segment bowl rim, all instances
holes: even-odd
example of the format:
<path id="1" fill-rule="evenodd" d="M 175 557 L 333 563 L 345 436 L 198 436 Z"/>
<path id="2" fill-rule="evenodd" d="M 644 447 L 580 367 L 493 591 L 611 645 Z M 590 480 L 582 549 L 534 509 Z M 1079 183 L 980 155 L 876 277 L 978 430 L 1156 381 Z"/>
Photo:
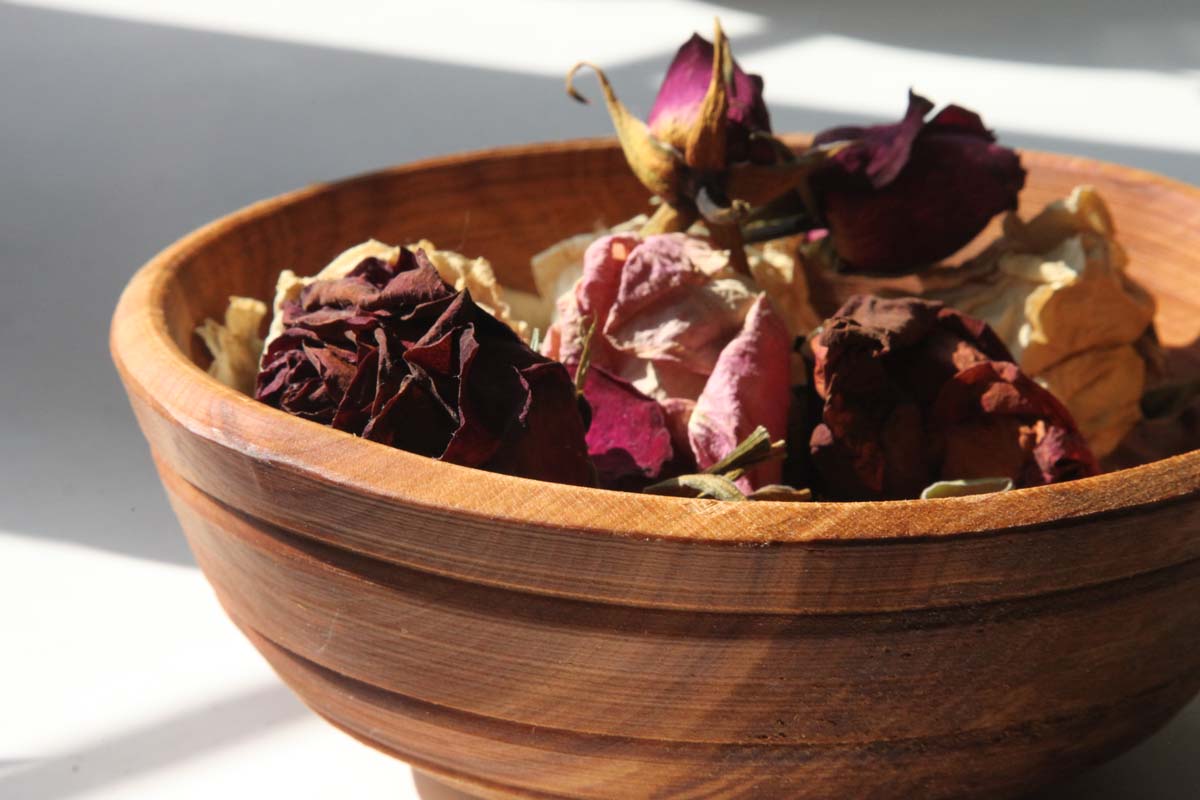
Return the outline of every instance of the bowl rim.
<path id="1" fill-rule="evenodd" d="M 156 254 L 138 270 L 120 296 L 110 329 L 110 352 L 129 394 L 189 433 L 221 447 L 389 503 L 531 527 L 567 529 L 625 538 L 737 544 L 837 542 L 843 543 L 965 535 L 1036 526 L 1178 500 L 1200 492 L 1200 449 L 1076 481 L 980 496 L 924 500 L 795 503 L 763 501 L 737 503 L 647 495 L 537 481 L 450 464 L 375 443 L 284 413 L 222 384 L 193 362 L 169 335 L 163 303 L 172 279 L 194 253 L 237 229 L 272 216 L 288 206 L 370 182 L 402 178 L 405 174 L 487 161 L 536 157 L 550 153 L 616 150 L 616 139 L 598 138 L 501 147 L 415 161 L 330 182 L 319 183 L 250 204 L 191 231 Z M 1190 197 L 1200 207 L 1200 189 L 1147 171 L 1076 156 L 1021 150 L 1024 165 L 1033 172 L 1039 164 L 1080 167 L 1128 181 L 1153 183 Z M 448 492 L 449 487 L 471 485 L 470 492 Z M 800 143 L 806 138 L 799 134 L 784 138 Z"/>

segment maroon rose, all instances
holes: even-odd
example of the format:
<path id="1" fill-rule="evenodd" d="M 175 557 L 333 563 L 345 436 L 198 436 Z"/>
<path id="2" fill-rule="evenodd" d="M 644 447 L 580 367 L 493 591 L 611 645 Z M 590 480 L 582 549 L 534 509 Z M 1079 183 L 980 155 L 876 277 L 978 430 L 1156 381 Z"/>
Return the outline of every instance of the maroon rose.
<path id="1" fill-rule="evenodd" d="M 563 365 L 536 354 L 509 328 L 475 305 L 468 292 L 456 292 L 443 282 L 422 251 L 401 250 L 395 264 L 368 257 L 343 279 L 315 281 L 283 308 L 284 332 L 267 347 L 257 381 L 256 398 L 287 412 L 396 447 L 457 464 L 538 479 L 582 485 L 595 483 L 585 444 L 585 422 L 571 379 Z"/>
<path id="2" fill-rule="evenodd" d="M 997 213 L 1017 208 L 1017 196 L 1024 184 L 1025 172 L 1015 151 L 999 146 L 978 115 L 953 104 L 925 122 L 934 104 L 910 91 L 908 111 L 899 123 L 867 127 L 839 127 L 817 134 L 814 145 L 848 142 L 812 180 L 819 211 L 830 229 L 833 245 L 846 268 L 862 272 L 896 274 L 910 272 L 950 255 L 974 238 Z"/>
<path id="3" fill-rule="evenodd" d="M 1096 462 L 1065 408 L 1047 391 L 1019 371 L 1006 347 L 985 323 L 935 302 L 909 298 L 887 300 L 861 294 L 850 299 L 825 325 L 812 344 L 815 361 L 813 387 L 824 404 L 820 421 L 810 436 L 810 452 L 818 490 L 829 499 L 850 500 L 915 498 L 934 481 L 992 477 L 1010 477 L 1018 488 L 1096 474 Z"/>

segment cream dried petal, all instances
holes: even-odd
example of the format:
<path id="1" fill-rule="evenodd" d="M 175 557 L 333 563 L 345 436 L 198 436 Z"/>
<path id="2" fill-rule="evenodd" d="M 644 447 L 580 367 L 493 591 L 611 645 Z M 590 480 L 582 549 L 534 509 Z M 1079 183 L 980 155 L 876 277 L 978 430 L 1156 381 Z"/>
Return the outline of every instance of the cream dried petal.
<path id="1" fill-rule="evenodd" d="M 1036 379 L 1065 404 L 1097 457 L 1102 458 L 1112 452 L 1128 432 L 1141 419 L 1140 402 L 1145 387 L 1146 371 L 1144 360 L 1133 345 L 1120 345 L 1113 347 L 1089 349 L 1059 362 L 1039 373 Z"/>
<path id="2" fill-rule="evenodd" d="M 345 277 L 367 258 L 375 258 L 390 265 L 395 265 L 399 257 L 400 248 L 383 243 L 373 238 L 343 251 L 313 277 L 306 280 L 337 280 Z"/>
<path id="3" fill-rule="evenodd" d="M 213 359 L 207 371 L 220 382 L 248 395 L 253 395 L 260 357 L 265 343 L 259 336 L 259 329 L 267 311 L 265 303 L 254 298 L 231 296 L 222 323 L 208 317 L 195 331 L 204 342 Z"/>
<path id="4" fill-rule="evenodd" d="M 1154 304 L 1144 292 L 1133 293 L 1128 290 L 1129 281 L 1116 265 L 1102 239 L 1093 234 L 1081 234 L 1067 240 L 1051 254 L 1064 256 L 1060 263 L 1070 266 L 1075 279 L 1044 284 L 1031 293 L 1025 305 L 1029 331 L 1022 330 L 1023 352 L 1020 357 L 1022 366 L 1029 374 L 1037 376 L 1054 364 L 1075 354 L 1095 348 L 1104 348 L 1134 342 L 1153 321 Z"/>
<path id="5" fill-rule="evenodd" d="M 1070 197 L 1050 203 L 1036 216 L 1027 222 L 1023 221 L 1015 214 L 1008 214 L 1003 223 L 1004 240 L 1014 248 L 1026 252 L 1042 252 L 1050 249 L 1067 237 L 1087 231 L 1109 238 L 1115 236 L 1115 227 L 1110 213 L 1103 199 L 1092 186 L 1084 185 L 1075 187 Z"/>
<path id="6" fill-rule="evenodd" d="M 797 257 L 799 247 L 805 237 L 802 235 L 769 241 L 761 245 L 752 245 L 747 248 L 747 258 L 751 274 L 759 289 L 763 290 L 783 320 L 792 338 L 805 336 L 822 323 L 823 317 L 812 307 L 807 275 Z"/>

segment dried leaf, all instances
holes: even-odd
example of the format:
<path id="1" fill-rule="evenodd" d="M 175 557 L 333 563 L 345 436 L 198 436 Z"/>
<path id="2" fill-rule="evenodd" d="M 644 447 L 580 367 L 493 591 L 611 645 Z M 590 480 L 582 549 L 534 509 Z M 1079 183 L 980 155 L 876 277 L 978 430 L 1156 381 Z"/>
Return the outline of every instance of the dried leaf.
<path id="1" fill-rule="evenodd" d="M 925 488 L 920 495 L 920 499 L 936 499 L 987 494 L 1009 491 L 1014 487 L 1012 479 L 1005 477 L 986 477 L 963 480 L 950 480 L 938 481 Z"/>
<path id="2" fill-rule="evenodd" d="M 747 499 L 736 485 L 729 479 L 719 475 L 701 474 L 689 474 L 668 479 L 644 488 L 643 493 L 695 498 L 706 498 L 729 501 L 741 501 Z"/>
<path id="3" fill-rule="evenodd" d="M 605 73 L 597 66 L 588 62 L 577 62 L 568 72 L 566 79 L 567 93 L 574 99 L 583 103 L 590 102 L 574 88 L 574 77 L 581 68 L 587 67 L 595 73 L 600 83 L 607 107 L 627 162 L 636 177 L 652 193 L 673 204 L 677 197 L 678 181 L 683 172 L 684 163 L 680 153 L 651 134 L 646 124 L 630 113 L 617 97 Z"/>
<path id="4" fill-rule="evenodd" d="M 814 499 L 811 490 L 806 488 L 802 489 L 797 489 L 790 486 L 778 484 L 762 486 L 747 496 L 747 500 L 756 501 L 801 502 L 810 502 Z"/>

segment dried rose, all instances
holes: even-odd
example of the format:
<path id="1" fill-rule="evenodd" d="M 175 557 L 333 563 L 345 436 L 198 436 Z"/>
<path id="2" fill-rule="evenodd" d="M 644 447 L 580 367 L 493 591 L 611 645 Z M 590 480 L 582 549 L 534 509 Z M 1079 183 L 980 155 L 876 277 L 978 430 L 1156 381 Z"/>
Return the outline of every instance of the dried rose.
<path id="1" fill-rule="evenodd" d="M 681 46 L 669 67 L 660 87 L 647 121 L 650 132 L 658 139 L 682 152 L 686 151 L 689 137 L 699 117 L 712 81 L 714 59 L 717 54 L 713 44 L 698 34 L 694 35 Z M 769 114 L 762 96 L 763 82 L 761 76 L 746 74 L 734 59 L 730 59 L 732 68 L 727 90 L 726 160 L 731 162 L 753 160 L 768 163 L 774 160 L 774 151 L 765 141 L 761 147 L 752 146 L 751 134 L 771 131 Z"/>
<path id="2" fill-rule="evenodd" d="M 925 118 L 934 104 L 910 91 L 908 111 L 899 123 L 867 127 L 840 127 L 817 134 L 814 145 L 848 142 L 812 180 L 817 202 L 830 230 L 833 244 L 846 268 L 866 272 L 897 274 L 923 267 L 955 252 L 978 234 L 995 214 L 1016 208 L 1018 191 L 1024 186 L 1025 173 L 1015 152 L 997 145 L 977 114 L 952 104 L 926 123 Z"/>
<path id="3" fill-rule="evenodd" d="M 1140 342 L 1152 328 L 1155 306 L 1153 298 L 1126 274 L 1126 254 L 1115 238 L 1113 221 L 1105 203 L 1092 187 L 1080 186 L 1068 198 L 1052 203 L 1027 223 L 1012 213 L 1004 220 L 1004 235 L 976 260 L 933 281 L 925 294 L 988 321 L 1009 347 L 1023 371 L 1050 389 L 1068 408 L 1098 458 L 1109 454 L 1140 419 L 1139 402 L 1146 384 L 1147 370 Z"/>
<path id="4" fill-rule="evenodd" d="M 810 452 L 821 492 L 830 498 L 847 500 L 913 498 L 934 481 L 980 478 L 1011 478 L 1018 487 L 1049 483 L 1095 473 L 1095 462 L 1065 409 L 1051 394 L 1018 371 L 1007 349 L 985 323 L 937 303 L 913 298 L 886 300 L 871 296 L 851 297 L 811 344 L 815 359 L 813 386 L 824 404 L 821 421 L 810 435 Z"/>
<path id="5" fill-rule="evenodd" d="M 573 291 L 559 300 L 559 317 L 547 332 L 542 352 L 569 364 L 578 361 L 582 348 L 581 330 L 585 320 L 594 320 L 598 332 L 592 342 L 592 363 L 626 380 L 662 404 L 676 454 L 692 454 L 702 469 L 726 454 L 720 449 L 745 437 L 758 423 L 766 426 L 773 440 L 786 435 L 790 338 L 782 321 L 749 279 L 733 271 L 726 254 L 693 237 L 674 233 L 642 237 L 622 233 L 597 240 L 586 251 L 583 274 Z M 745 487 L 779 482 L 779 464 L 763 464 L 742 480 Z M 646 433 L 632 429 L 627 434 L 634 439 Z"/>
<path id="6" fill-rule="evenodd" d="M 833 151 L 817 147 L 798 157 L 770 134 L 769 116 L 761 96 L 762 79 L 745 74 L 733 60 L 730 44 L 717 21 L 712 44 L 697 35 L 683 45 L 674 60 L 657 97 L 648 126 L 622 105 L 603 70 L 587 62 L 576 63 L 567 74 L 567 93 L 577 101 L 588 102 L 574 87 L 574 75 L 585 66 L 595 71 L 626 160 L 637 179 L 663 202 L 640 232 L 644 234 L 685 231 L 702 217 L 714 243 L 729 250 L 736 270 L 747 273 L 740 222 L 754 209 L 786 195 L 805 182 Z"/>
<path id="7" fill-rule="evenodd" d="M 287 412 L 374 440 L 449 462 L 538 479 L 581 485 L 594 483 L 585 442 L 585 423 L 572 381 L 564 367 L 531 351 L 512 330 L 475 305 L 468 293 L 451 290 L 422 252 L 397 248 L 394 262 L 367 256 L 342 278 L 315 280 L 302 288 L 296 299 L 282 301 L 281 332 L 265 349 L 255 397 Z"/>

